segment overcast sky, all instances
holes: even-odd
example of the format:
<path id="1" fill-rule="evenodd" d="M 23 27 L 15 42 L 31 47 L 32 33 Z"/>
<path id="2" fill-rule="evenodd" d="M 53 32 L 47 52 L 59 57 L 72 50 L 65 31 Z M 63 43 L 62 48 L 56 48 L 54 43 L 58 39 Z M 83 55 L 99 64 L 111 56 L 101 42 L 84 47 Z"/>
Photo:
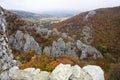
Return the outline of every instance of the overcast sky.
<path id="1" fill-rule="evenodd" d="M 107 7 L 120 6 L 120 0 L 0 0 L 0 5 L 4 8 L 9 9 L 22 10 L 34 12 L 41 11 L 45 11 L 60 10 L 68 10 L 72 11 L 76 10 L 83 11 L 95 9 L 100 8 Z"/>

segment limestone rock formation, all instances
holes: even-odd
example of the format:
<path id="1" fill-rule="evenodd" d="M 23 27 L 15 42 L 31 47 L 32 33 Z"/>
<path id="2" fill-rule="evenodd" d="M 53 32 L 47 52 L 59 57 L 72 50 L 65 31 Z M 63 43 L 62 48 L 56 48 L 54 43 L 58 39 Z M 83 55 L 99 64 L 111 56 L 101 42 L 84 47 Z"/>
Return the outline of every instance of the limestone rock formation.
<path id="1" fill-rule="evenodd" d="M 43 54 L 44 53 L 50 54 L 51 52 L 51 47 L 46 46 L 43 50 Z"/>
<path id="2" fill-rule="evenodd" d="M 49 80 L 50 73 L 46 71 L 41 71 L 41 72 L 32 78 L 32 80 Z"/>
<path id="3" fill-rule="evenodd" d="M 75 51 L 76 49 L 75 45 L 73 43 L 69 42 L 67 42 L 65 48 L 65 53 L 70 56 L 78 58 L 78 57 Z"/>
<path id="4" fill-rule="evenodd" d="M 95 15 L 96 13 L 96 11 L 92 10 L 94 11 L 91 11 L 85 16 L 84 21 L 87 21 L 89 17 L 91 17 Z"/>
<path id="5" fill-rule="evenodd" d="M 26 68 L 28 69 L 24 69 L 24 71 L 28 72 L 34 75 L 36 75 L 40 73 L 40 69 L 30 68 Z"/>
<path id="6" fill-rule="evenodd" d="M 61 38 L 60 37 L 57 41 L 53 41 L 52 46 L 50 47 L 45 47 L 43 51 L 43 53 L 49 53 L 53 56 L 55 57 L 64 56 L 62 55 L 66 54 L 70 56 L 78 58 L 77 57 L 75 50 L 76 49 L 74 44 L 73 44 L 70 42 L 65 43 L 63 39 Z"/>
<path id="7" fill-rule="evenodd" d="M 51 51 L 52 55 L 57 57 L 63 55 L 65 50 L 65 43 L 61 37 L 59 40 L 58 38 L 58 40 L 53 42 L 52 45 L 52 50 Z"/>
<path id="8" fill-rule="evenodd" d="M 41 54 L 42 53 L 41 48 L 37 42 L 35 41 L 33 37 L 26 33 L 25 34 L 21 31 L 17 31 L 15 35 L 16 36 L 11 36 L 9 39 L 10 45 L 11 43 L 12 48 L 16 48 L 17 50 L 22 51 L 35 50 L 37 54 Z"/>
<path id="9" fill-rule="evenodd" d="M 9 50 L 8 44 L 8 40 L 6 36 L 6 28 L 7 24 L 3 15 L 4 15 L 4 12 L 2 8 L 0 6 L 0 80 L 9 80 L 10 78 L 8 69 L 9 70 L 13 65 L 13 61 L 12 63 L 13 56 L 10 49 Z"/>
<path id="10" fill-rule="evenodd" d="M 103 71 L 100 67 L 96 66 L 91 66 L 93 65 L 86 66 L 82 68 L 81 69 L 78 65 L 72 66 L 69 64 L 59 64 L 51 73 L 46 71 L 41 71 L 38 73 L 35 72 L 39 69 L 31 68 L 26 68 L 25 70 L 21 70 L 17 67 L 14 67 L 10 69 L 10 71 L 11 75 L 10 75 L 13 80 L 24 80 L 22 79 L 27 80 L 104 80 L 104 75 Z M 32 73 L 37 73 L 35 74 Z"/>
<path id="11" fill-rule="evenodd" d="M 64 65 L 65 64 L 59 64 L 53 71 L 50 76 L 50 80 L 93 80 L 92 76 L 90 75 L 91 73 L 90 74 L 84 70 L 79 67 L 78 65 L 72 66 L 68 64 Z"/>
<path id="12" fill-rule="evenodd" d="M 67 65 L 59 64 L 53 71 L 50 76 L 50 80 L 69 80 L 69 78 L 72 74 L 72 72 L 71 65 Z"/>
<path id="13" fill-rule="evenodd" d="M 104 80 L 104 73 L 102 69 L 98 66 L 89 65 L 84 67 L 83 66 L 83 70 L 84 70 L 90 74 L 92 76 L 93 80 Z"/>
<path id="14" fill-rule="evenodd" d="M 80 77 L 81 73 L 81 69 L 82 70 L 78 65 L 76 65 L 72 67 L 72 74 L 70 78 L 72 80 L 76 80 Z"/>
<path id="15" fill-rule="evenodd" d="M 84 26 L 82 29 L 81 34 L 81 40 L 88 44 L 91 44 L 93 42 L 95 31 L 92 25 L 92 24 L 88 26 Z"/>
<path id="16" fill-rule="evenodd" d="M 93 47 L 89 45 L 87 45 L 83 43 L 79 40 L 78 39 L 76 44 L 78 49 L 82 51 L 80 58 L 81 59 L 86 59 L 88 57 L 95 59 L 98 58 L 102 58 L 103 57 L 101 53 L 96 49 Z"/>
<path id="17" fill-rule="evenodd" d="M 14 71 L 12 74 L 11 72 L 11 76 L 12 80 L 34 80 L 32 78 L 34 75 L 29 72 L 21 70 L 18 70 Z"/>

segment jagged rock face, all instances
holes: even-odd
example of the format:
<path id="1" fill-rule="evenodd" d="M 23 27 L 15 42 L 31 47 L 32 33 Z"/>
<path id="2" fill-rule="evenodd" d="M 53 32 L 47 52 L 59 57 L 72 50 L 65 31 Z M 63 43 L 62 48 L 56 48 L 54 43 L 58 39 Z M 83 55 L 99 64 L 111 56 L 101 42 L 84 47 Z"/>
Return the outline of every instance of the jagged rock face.
<path id="1" fill-rule="evenodd" d="M 52 52 L 51 50 L 52 55 L 57 57 L 63 55 L 64 55 L 65 47 L 65 43 L 62 38 L 61 38 L 56 41 L 58 42 L 55 41 L 53 42 L 52 47 Z"/>
<path id="2" fill-rule="evenodd" d="M 49 34 L 48 33 L 49 30 L 46 28 L 37 28 L 36 31 L 38 33 L 42 36 L 44 35 L 44 36 L 48 37 Z"/>
<path id="3" fill-rule="evenodd" d="M 47 46 L 43 49 L 43 53 L 45 53 L 50 54 L 51 52 L 51 47 L 47 47 Z"/>
<path id="4" fill-rule="evenodd" d="M 69 42 L 67 44 L 66 42 L 66 46 L 65 50 L 66 48 L 65 52 L 67 55 L 78 58 L 78 57 L 75 51 L 76 49 L 75 45 L 73 43 Z"/>
<path id="5" fill-rule="evenodd" d="M 37 54 L 41 54 L 42 52 L 41 53 L 41 48 L 37 42 L 35 41 L 33 37 L 28 34 L 25 34 L 21 31 L 17 31 L 15 35 L 16 36 L 11 36 L 9 39 L 10 45 L 11 43 L 12 48 L 14 48 L 20 51 L 26 51 L 31 50 L 35 50 Z"/>
<path id="6" fill-rule="evenodd" d="M 4 15 L 4 12 L 2 8 L 0 8 L 0 80 L 9 80 L 10 79 L 8 70 L 13 66 L 12 63 L 13 55 L 12 57 L 11 51 L 8 46 L 8 40 L 6 36 L 6 23 L 5 19 L 3 15 Z"/>
<path id="7" fill-rule="evenodd" d="M 78 39 L 76 44 L 78 49 L 81 50 L 82 53 L 81 54 L 80 59 L 85 59 L 89 57 L 90 58 L 96 59 L 97 58 L 103 58 L 102 54 L 96 49 L 93 47 L 89 45 L 87 45 L 83 43 L 79 40 Z"/>
<path id="8" fill-rule="evenodd" d="M 57 41 L 53 41 L 52 46 L 48 47 L 45 47 L 43 51 L 43 53 L 47 53 L 50 54 L 55 57 L 64 56 L 62 55 L 66 54 L 70 56 L 76 57 L 77 59 L 77 56 L 75 51 L 75 47 L 74 44 L 73 46 L 71 42 L 65 43 L 63 39 L 61 38 L 60 37 Z"/>

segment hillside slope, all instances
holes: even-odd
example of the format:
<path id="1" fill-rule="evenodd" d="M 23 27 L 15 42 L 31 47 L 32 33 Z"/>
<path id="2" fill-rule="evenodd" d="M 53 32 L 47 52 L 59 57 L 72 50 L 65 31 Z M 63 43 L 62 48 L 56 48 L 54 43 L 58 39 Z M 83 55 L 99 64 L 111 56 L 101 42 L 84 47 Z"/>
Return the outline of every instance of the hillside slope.
<path id="1" fill-rule="evenodd" d="M 98 9 L 93 11 L 87 12 L 82 13 L 75 16 L 69 19 L 57 24 L 52 25 L 50 28 L 56 28 L 60 31 L 68 33 L 73 35 L 74 34 L 77 39 L 79 39 L 88 44 L 91 44 L 97 47 L 98 48 L 103 48 L 109 52 L 114 53 L 119 53 L 120 51 L 120 5 L 119 7 L 109 8 Z"/>

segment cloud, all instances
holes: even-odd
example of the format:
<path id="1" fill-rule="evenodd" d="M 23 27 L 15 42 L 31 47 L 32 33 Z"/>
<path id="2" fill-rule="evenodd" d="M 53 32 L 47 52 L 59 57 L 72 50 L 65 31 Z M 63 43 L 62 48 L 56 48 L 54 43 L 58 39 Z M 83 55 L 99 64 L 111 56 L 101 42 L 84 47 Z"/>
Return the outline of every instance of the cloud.
<path id="1" fill-rule="evenodd" d="M 4 8 L 9 9 L 23 10 L 30 11 L 38 11 L 53 10 L 84 10 L 82 11 L 89 10 L 98 8 L 105 7 L 120 6 L 120 0 L 0 0 L 0 6 L 1 4 Z"/>

